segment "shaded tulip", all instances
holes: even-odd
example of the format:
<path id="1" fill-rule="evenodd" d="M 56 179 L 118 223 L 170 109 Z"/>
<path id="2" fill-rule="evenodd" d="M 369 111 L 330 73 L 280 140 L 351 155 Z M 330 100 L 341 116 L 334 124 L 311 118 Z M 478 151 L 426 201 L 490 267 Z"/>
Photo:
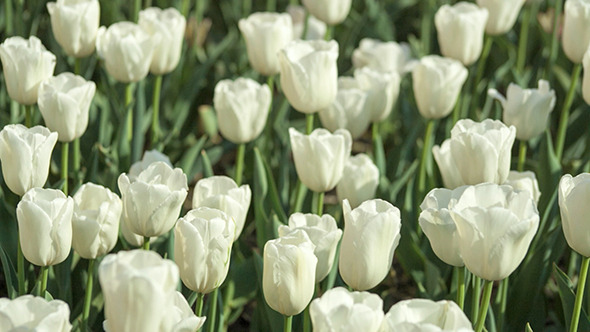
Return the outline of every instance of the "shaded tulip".
<path id="1" fill-rule="evenodd" d="M 93 53 L 95 49 L 96 38 L 99 26 L 100 12 L 100 4 L 98 0 L 79 0 L 75 1 L 61 0 L 47 3 L 47 8 L 50 15 L 53 34 L 58 43 L 64 50 L 67 55 L 79 58 L 87 57 Z"/>
<path id="2" fill-rule="evenodd" d="M 249 185 L 243 185 L 238 187 L 234 180 L 226 176 L 213 176 L 199 180 L 195 186 L 193 193 L 192 204 L 193 209 L 201 207 L 207 207 L 217 209 L 224 212 L 235 221 L 235 233 L 233 241 L 237 240 L 243 229 L 251 201 L 252 194 Z"/>
<path id="3" fill-rule="evenodd" d="M 489 89 L 488 94 L 501 102 L 503 109 L 503 122 L 507 125 L 516 127 L 516 139 L 527 141 L 539 135 L 545 131 L 547 127 L 550 113 L 553 111 L 556 101 L 555 91 L 550 89 L 549 82 L 541 79 L 538 84 L 538 89 L 523 89 L 517 85 L 511 83 L 508 88 L 506 98 L 494 89 Z"/>
<path id="4" fill-rule="evenodd" d="M 208 294 L 220 286 L 226 278 L 230 263 L 231 250 L 235 234 L 235 224 L 233 220 L 220 210 L 203 207 L 189 211 L 186 216 L 179 219 L 175 228 L 175 240 L 174 247 L 175 261 L 179 267 L 181 279 L 186 287 L 200 294 Z"/>
<path id="5" fill-rule="evenodd" d="M 391 332 L 395 331 L 408 332 L 422 331 L 437 332 L 449 331 L 466 332 L 473 331 L 472 324 L 459 306 L 454 301 L 442 300 L 437 302 L 427 299 L 412 299 L 398 302 L 390 308 L 383 321 L 381 332 Z"/>
<path id="6" fill-rule="evenodd" d="M 427 119 L 437 119 L 445 117 L 451 113 L 456 103 L 462 88 L 468 76 L 468 71 L 459 61 L 434 55 L 430 55 L 422 58 L 412 71 L 413 85 L 414 94 L 419 111 L 422 116 Z"/>
<path id="7" fill-rule="evenodd" d="M 582 93 L 584 101 L 588 104 L 590 104 L 590 52 L 586 52 L 583 59 L 583 65 L 584 71 L 582 85 Z"/>
<path id="8" fill-rule="evenodd" d="M 327 291 L 320 297 L 312 301 L 309 311 L 314 332 L 320 332 L 361 331 L 368 332 L 378 332 L 384 317 L 383 306 L 383 301 L 378 295 L 367 292 L 350 292 L 346 289 L 342 287 L 337 287 Z"/>
<path id="9" fill-rule="evenodd" d="M 28 261 L 38 266 L 47 266 L 59 264 L 65 260 L 70 252 L 72 241 L 72 220 L 74 205 L 73 198 L 67 197 L 61 190 L 34 188 L 26 192 L 18 204 L 16 210 L 19 229 L 19 236 L 23 254 Z"/>
<path id="10" fill-rule="evenodd" d="M 36 187 L 43 187 L 48 177 L 49 169 L 51 159 L 51 155 L 59 134 L 50 132 L 47 128 L 40 126 L 29 128 L 19 124 L 5 125 L 0 132 L 0 160 L 2 164 L 2 171 L 5 183 L 12 192 L 21 196 L 30 189 Z"/>
<path id="11" fill-rule="evenodd" d="M 266 84 L 262 85 L 251 79 L 247 78 L 239 78 L 235 81 L 229 80 L 223 80 L 217 83 L 214 92 L 214 107 L 217 114 L 219 129 L 224 138 L 236 144 L 246 143 L 251 141 L 258 137 L 264 128 L 267 120 L 272 99 L 270 88 Z"/>
<path id="12" fill-rule="evenodd" d="M 562 34 L 562 46 L 565 54 L 573 63 L 581 63 L 586 52 L 590 45 L 590 0 L 566 0 L 564 10 L 564 20 Z"/>
<path id="13" fill-rule="evenodd" d="M 315 246 L 314 253 L 317 258 L 317 265 L 315 275 L 315 282 L 319 283 L 327 276 L 332 268 L 338 244 L 342 236 L 342 232 L 338 227 L 335 220 L 332 216 L 325 214 L 321 217 L 315 214 L 310 214 L 294 213 L 289 217 L 288 226 L 282 225 L 278 227 L 278 233 L 280 237 L 286 236 L 295 230 L 300 230 L 304 231 Z"/>
<path id="14" fill-rule="evenodd" d="M 74 201 L 74 212 L 72 221 L 73 235 L 72 245 L 74 249 L 82 258 L 89 259 L 95 259 L 109 253 L 117 243 L 120 219 L 122 210 L 122 204 L 120 198 L 110 190 L 102 186 L 91 183 L 84 183 L 77 191 L 73 197 Z"/>
<path id="15" fill-rule="evenodd" d="M 53 75 L 56 62 L 56 58 L 54 54 L 48 51 L 36 36 L 31 36 L 28 40 L 18 36 L 5 39 L 0 45 L 0 58 L 5 79 L 6 88 L 11 99 L 12 99 L 23 105 L 34 105 L 37 101 L 39 84 L 45 79 Z"/>
<path id="16" fill-rule="evenodd" d="M 265 300 L 272 309 L 286 316 L 293 316 L 302 312 L 310 302 L 313 296 L 315 284 L 315 274 L 317 259 L 314 253 L 314 245 L 304 231 L 297 230 L 287 235 L 274 240 L 267 241 L 264 248 L 262 287 Z"/>
<path id="17" fill-rule="evenodd" d="M 123 205 L 122 220 L 133 233 L 146 237 L 159 236 L 169 231 L 175 224 L 187 194 L 187 181 L 186 176 L 180 168 L 173 169 L 164 162 L 155 162 L 139 174 L 135 180 L 124 173 L 118 177 L 118 186 L 121 193 Z"/>
<path id="18" fill-rule="evenodd" d="M 349 131 L 340 129 L 331 134 L 326 129 L 320 128 L 315 130 L 309 135 L 303 135 L 293 128 L 289 128 L 291 146 L 297 174 L 303 184 L 313 191 L 318 192 L 324 192 L 332 190 L 335 187 L 342 177 L 344 166 L 351 153 L 352 140 Z"/>
<path id="19" fill-rule="evenodd" d="M 586 257 L 590 257 L 590 225 L 588 222 L 588 217 L 590 194 L 590 173 L 583 173 L 573 177 L 569 174 L 563 175 L 559 183 L 558 194 L 558 199 L 560 210 L 563 232 L 568 244 L 573 250 Z"/>
<path id="20" fill-rule="evenodd" d="M 489 14 L 485 29 L 486 33 L 490 35 L 498 35 L 503 34 L 511 30 L 515 23 L 519 13 L 526 0 L 476 0 L 477 4 L 481 7 L 487 9 Z"/>
<path id="21" fill-rule="evenodd" d="M 516 190 L 526 191 L 537 205 L 541 194 L 536 176 L 534 172 L 530 171 L 519 172 L 515 171 L 510 171 L 508 177 L 503 184 L 512 186 Z"/>
<path id="22" fill-rule="evenodd" d="M 368 290 L 378 285 L 387 275 L 390 270 L 393 260 L 394 251 L 398 244 L 400 239 L 401 221 L 399 209 L 387 202 L 379 199 L 373 199 L 363 203 L 358 207 L 352 210 L 348 201 L 343 201 L 343 211 L 345 224 L 339 259 L 339 270 L 342 278 L 346 284 L 356 290 Z"/>
<path id="23" fill-rule="evenodd" d="M 302 6 L 292 5 L 291 4 L 287 6 L 287 13 L 291 16 L 293 27 L 293 39 L 315 40 L 320 39 L 324 39 L 327 29 L 327 27 L 325 23 L 319 20 L 312 15 L 306 14 L 306 10 Z M 305 28 L 305 24 L 307 24 L 306 34 L 304 37 L 303 34 Z"/>
<path id="24" fill-rule="evenodd" d="M 64 142 L 70 142 L 82 136 L 86 130 L 88 125 L 88 118 L 90 106 L 96 91 L 96 86 L 94 82 L 90 81 L 86 81 L 83 77 L 75 75 L 71 73 L 63 73 L 57 76 L 51 77 L 45 80 L 40 84 L 38 94 L 38 106 L 47 127 L 52 131 L 57 132 L 59 141 Z"/>
<path id="25" fill-rule="evenodd" d="M 516 191 L 511 186 L 483 183 L 478 185 L 467 187 L 460 197 L 452 200 L 449 206 L 451 215 L 456 224 L 459 241 L 459 250 L 466 267 L 471 273 L 485 280 L 492 281 L 501 280 L 509 276 L 523 260 L 539 225 L 539 214 L 535 204 L 528 192 Z"/>
<path id="26" fill-rule="evenodd" d="M 397 43 L 392 41 L 386 42 L 369 38 L 364 38 L 359 42 L 359 47 L 354 50 L 352 56 L 352 64 L 356 68 L 368 67 L 378 71 L 387 72 L 394 72 L 402 75 L 411 70 L 416 61 L 412 59 L 410 46 L 406 43 Z"/>
<path id="27" fill-rule="evenodd" d="M 238 25 L 241 32 L 245 40 L 249 62 L 253 69 L 264 75 L 269 76 L 279 73 L 279 69 L 278 52 L 284 48 L 293 38 L 293 23 L 290 15 L 286 13 L 257 12 L 252 14 L 245 19 L 240 19 Z"/>
<path id="28" fill-rule="evenodd" d="M 397 100 L 399 95 L 401 77 L 396 72 L 383 72 L 372 69 L 368 67 L 363 68 L 356 69 L 354 73 L 355 78 L 363 89 L 368 92 L 367 103 L 367 109 L 371 112 L 370 122 L 379 122 L 384 120 L 388 117 L 392 110 L 393 106 Z"/>
<path id="29" fill-rule="evenodd" d="M 150 68 L 150 72 L 155 75 L 161 75 L 166 74 L 174 70 L 177 66 L 179 62 L 182 50 L 182 44 L 184 39 L 186 24 L 186 19 L 178 10 L 172 7 L 166 9 L 162 9 L 155 7 L 150 7 L 139 12 L 138 24 L 142 29 L 150 34 L 155 40 L 155 47 L 151 61 Z"/>
<path id="30" fill-rule="evenodd" d="M 367 155 L 363 153 L 350 157 L 346 163 L 343 171 L 343 175 L 336 187 L 338 201 L 348 200 L 352 208 L 356 208 L 363 202 L 374 198 L 379 182 L 379 171 L 377 167 Z"/>
<path id="31" fill-rule="evenodd" d="M 488 10 L 484 8 L 480 8 L 475 4 L 462 1 L 452 6 L 448 5 L 444 5 L 439 8 L 435 15 L 435 24 L 438 36 L 438 40 L 441 52 L 446 57 L 452 58 L 460 61 L 466 66 L 473 64 L 481 55 L 483 46 L 484 30 L 486 26 L 488 18 Z"/>
<path id="32" fill-rule="evenodd" d="M 498 120 L 487 119 L 479 123 L 468 119 L 458 120 L 451 132 L 451 137 L 443 142 L 441 146 L 434 146 L 432 150 L 433 154 L 442 176 L 445 187 L 451 189 L 464 185 L 472 185 L 487 182 L 502 184 L 507 179 L 509 172 L 512 146 L 514 142 L 516 130 L 513 126 L 508 127 Z"/>
<path id="33" fill-rule="evenodd" d="M 332 40 L 328 42 L 321 40 L 308 41 L 294 40 L 279 52 L 280 76 L 280 84 L 288 101 L 297 111 L 309 114 L 317 112 L 331 105 L 337 95 L 337 85 L 338 71 L 336 61 L 338 57 L 338 43 Z"/>
<path id="34" fill-rule="evenodd" d="M 310 14 L 329 25 L 334 25 L 342 23 L 348 15 L 350 11 L 352 3 L 352 0 L 302 0 L 303 4 Z"/>
<path id="35" fill-rule="evenodd" d="M 0 331 L 40 331 L 67 332 L 71 331 L 72 327 L 69 321 L 70 314 L 70 310 L 67 304 L 60 300 L 54 300 L 48 301 L 41 297 L 35 297 L 31 295 L 24 295 L 12 300 L 5 298 L 0 298 Z"/>

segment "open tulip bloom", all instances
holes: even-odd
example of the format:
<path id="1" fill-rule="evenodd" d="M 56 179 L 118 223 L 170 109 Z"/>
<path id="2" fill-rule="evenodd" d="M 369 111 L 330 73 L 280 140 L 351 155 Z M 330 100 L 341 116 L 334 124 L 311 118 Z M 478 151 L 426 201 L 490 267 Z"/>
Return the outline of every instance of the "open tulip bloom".
<path id="1" fill-rule="evenodd" d="M 459 306 L 453 302 L 444 300 L 436 302 L 428 299 L 412 299 L 398 302 L 390 308 L 383 321 L 381 332 L 415 332 L 419 331 L 440 332 L 450 331 L 467 332 L 473 331 L 471 323 Z"/>
<path id="2" fill-rule="evenodd" d="M 359 47 L 354 50 L 352 56 L 352 63 L 355 68 L 369 67 L 382 72 L 394 72 L 401 76 L 411 70 L 415 62 L 412 58 L 410 46 L 406 43 L 386 42 L 374 39 L 364 38 L 359 42 Z"/>
<path id="3" fill-rule="evenodd" d="M 1 331 L 40 331 L 63 332 L 71 332 L 72 326 L 69 321 L 70 315 L 70 308 L 66 303 L 60 300 L 54 300 L 48 301 L 41 297 L 35 297 L 31 295 L 25 295 L 12 300 L 5 298 L 0 298 L 0 325 Z"/>

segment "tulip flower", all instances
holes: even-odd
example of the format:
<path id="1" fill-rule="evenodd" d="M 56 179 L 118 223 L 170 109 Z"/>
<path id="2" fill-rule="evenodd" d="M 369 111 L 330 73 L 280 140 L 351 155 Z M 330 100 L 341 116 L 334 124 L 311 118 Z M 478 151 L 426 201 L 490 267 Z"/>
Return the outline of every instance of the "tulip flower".
<path id="1" fill-rule="evenodd" d="M 291 146 L 297 174 L 303 184 L 313 191 L 320 193 L 332 190 L 338 183 L 342 177 L 344 166 L 351 152 L 352 139 L 348 131 L 339 129 L 332 134 L 322 128 L 314 130 L 310 135 L 303 135 L 293 128 L 289 128 Z"/>
<path id="2" fill-rule="evenodd" d="M 39 84 L 45 79 L 51 77 L 53 74 L 56 63 L 56 58 L 54 54 L 48 51 L 37 37 L 33 36 L 27 39 L 17 36 L 5 39 L 0 45 L 0 58 L 5 79 L 6 88 L 11 99 L 12 99 L 23 105 L 34 105 L 37 101 Z"/>
<path id="3" fill-rule="evenodd" d="M 55 39 L 64 50 L 67 55 L 77 58 L 82 58 L 90 55 L 94 52 L 97 33 L 99 28 L 100 8 L 100 4 L 98 0 L 88 0 L 76 1 L 58 0 L 54 2 L 47 3 L 47 8 L 50 15 L 52 28 Z"/>
<path id="4" fill-rule="evenodd" d="M 526 0 L 476 0 L 477 4 L 481 7 L 487 9 L 489 14 L 485 28 L 485 32 L 490 35 L 499 35 L 508 32 L 514 25 L 522 7 Z"/>
<path id="5" fill-rule="evenodd" d="M 238 187 L 236 183 L 230 178 L 226 176 L 212 176 L 198 181 L 194 188 L 192 202 L 192 208 L 196 209 L 200 207 L 207 207 L 217 209 L 224 212 L 235 221 L 235 232 L 233 241 L 237 240 L 243 229 L 251 201 L 252 194 L 249 185 L 243 185 Z"/>
<path id="6" fill-rule="evenodd" d="M 381 330 L 383 332 L 398 331 L 402 332 L 425 331 L 451 331 L 466 332 L 473 331 L 472 324 L 461 309 L 455 302 L 443 300 L 437 302 L 427 299 L 413 299 L 401 301 L 392 306 L 385 316 Z"/>
<path id="7" fill-rule="evenodd" d="M 483 45 L 484 29 L 486 26 L 488 18 L 488 10 L 484 8 L 480 8 L 475 4 L 462 1 L 452 6 L 444 5 L 439 8 L 435 15 L 435 24 L 438 35 L 438 40 L 441 52 L 446 57 L 452 58 L 461 61 L 466 67 L 472 64 L 481 56 Z"/>
<path id="8" fill-rule="evenodd" d="M 385 42 L 376 39 L 364 38 L 359 42 L 359 47 L 354 50 L 352 54 L 352 63 L 355 68 L 369 67 L 375 70 L 383 72 L 391 72 L 396 73 L 400 76 L 411 70 L 414 64 L 414 60 L 412 59 L 410 47 L 407 43 Z"/>
<path id="9" fill-rule="evenodd" d="M 384 317 L 383 306 L 383 301 L 378 295 L 367 292 L 350 292 L 341 286 L 327 291 L 319 298 L 314 299 L 310 306 L 310 314 L 314 332 L 320 332 L 361 331 L 368 332 L 378 332 Z"/>
<path id="10" fill-rule="evenodd" d="M 562 34 L 562 45 L 565 55 L 573 62 L 577 64 L 581 63 L 586 52 L 590 44 L 590 0 L 566 0 L 564 10 L 564 20 Z"/>
<path id="11" fill-rule="evenodd" d="M 451 137 L 443 142 L 441 146 L 434 146 L 432 150 L 435 159 L 438 165 L 446 188 L 453 189 L 463 185 L 471 185 L 486 182 L 501 184 L 507 179 L 510 167 L 511 151 L 517 129 L 513 126 L 508 127 L 498 120 L 487 119 L 482 122 L 478 123 L 468 119 L 458 120 L 451 132 Z"/>
<path id="12" fill-rule="evenodd" d="M 57 76 L 51 77 L 45 80 L 40 84 L 38 94 L 38 105 L 46 125 L 51 131 L 57 132 L 59 141 L 64 142 L 70 142 L 77 138 L 81 137 L 87 129 L 89 109 L 97 87 L 93 81 L 86 81 L 83 77 L 75 75 L 71 73 L 63 73 Z"/>
<path id="13" fill-rule="evenodd" d="M 125 172 L 118 177 L 118 184 L 122 197 L 123 207 L 122 220 L 133 233 L 146 237 L 158 236 L 168 232 L 175 224 L 187 194 L 188 189 L 186 175 L 178 168 L 173 169 L 164 162 L 157 162 L 152 164 L 138 175 L 136 179 L 132 179 Z"/>
<path id="14" fill-rule="evenodd" d="M 35 297 L 31 295 L 24 295 L 12 300 L 7 298 L 0 298 L 0 323 L 1 331 L 38 331 L 69 332 L 73 328 L 69 321 L 70 315 L 70 310 L 67 304 L 60 300 L 54 300 L 48 301 L 41 297 Z"/>
<path id="15" fill-rule="evenodd" d="M 308 114 L 312 114 L 330 106 L 336 97 L 338 72 L 336 61 L 338 57 L 338 44 L 334 41 L 327 42 L 320 40 L 310 41 L 294 40 L 279 52 L 280 78 L 280 83 L 284 93 L 289 102 L 297 111 Z"/>
<path id="16" fill-rule="evenodd" d="M 368 95 L 367 100 L 367 109 L 371 112 L 370 121 L 374 123 L 382 121 L 388 117 L 392 110 L 393 106 L 398 99 L 401 79 L 399 74 L 392 72 L 381 72 L 365 66 L 364 68 L 356 69 L 354 73 L 355 78 L 359 83 L 362 89 L 367 91 Z"/>
<path id="17" fill-rule="evenodd" d="M 343 211 L 345 224 L 339 259 L 339 270 L 342 278 L 346 284 L 356 290 L 367 290 L 376 286 L 387 276 L 392 264 L 394 251 L 398 244 L 400 239 L 401 221 L 399 209 L 387 202 L 379 199 L 373 199 L 363 203 L 358 207 L 352 210 L 348 201 L 343 201 Z"/>
<path id="18" fill-rule="evenodd" d="M 278 227 L 278 233 L 280 237 L 286 236 L 295 230 L 300 230 L 304 231 L 315 246 L 314 253 L 317 258 L 317 264 L 315 276 L 315 282 L 319 283 L 327 276 L 332 268 L 336 252 L 337 246 L 342 236 L 342 232 L 338 227 L 334 218 L 327 214 L 320 216 L 313 214 L 294 213 L 289 217 L 288 226 L 282 225 Z"/>
<path id="19" fill-rule="evenodd" d="M 132 164 L 128 172 L 128 176 L 133 179 L 137 178 L 141 172 L 148 168 L 151 164 L 159 161 L 167 164 L 168 166 L 173 167 L 173 166 L 168 156 L 156 150 L 149 150 L 145 151 L 141 160 Z"/>
<path id="20" fill-rule="evenodd" d="M 249 62 L 254 69 L 263 75 L 270 76 L 279 73 L 279 63 L 277 54 L 281 50 L 293 39 L 293 23 L 290 15 L 286 13 L 281 13 L 260 12 L 251 14 L 248 18 L 239 20 L 238 26 L 245 40 L 246 44 Z"/>
<path id="21" fill-rule="evenodd" d="M 351 10 L 352 0 L 303 0 L 302 2 L 305 7 L 309 12 L 312 15 L 329 25 L 334 25 L 342 23 L 346 18 Z"/>
<path id="22" fill-rule="evenodd" d="M 291 16 L 293 28 L 293 39 L 316 40 L 320 39 L 324 39 L 327 29 L 327 27 L 325 23 L 319 20 L 312 15 L 306 14 L 305 8 L 296 5 L 288 4 L 286 12 Z M 307 23 L 306 35 L 303 37 L 304 28 Z"/>
<path id="23" fill-rule="evenodd" d="M 343 172 L 343 176 L 336 186 L 336 190 L 338 201 L 348 200 L 352 208 L 356 208 L 363 202 L 374 198 L 379 182 L 379 171 L 377 167 L 367 155 L 363 153 L 350 157 L 346 163 Z"/>
<path id="24" fill-rule="evenodd" d="M 590 228 L 587 220 L 588 214 L 588 199 L 590 199 L 590 173 L 582 173 L 573 178 L 569 173 L 562 177 L 559 184 L 558 197 L 563 231 L 568 244 L 573 250 L 586 257 L 590 257 L 590 243 L 588 239 L 590 236 Z"/>
<path id="25" fill-rule="evenodd" d="M 466 80 L 468 75 L 468 71 L 459 61 L 434 55 L 430 55 L 422 58 L 412 71 L 413 85 L 414 94 L 419 111 L 422 116 L 427 119 L 437 119 L 445 117 L 451 113 L 458 99 L 462 87 Z"/>
<path id="26" fill-rule="evenodd" d="M 508 176 L 506 180 L 503 184 L 512 186 L 516 190 L 524 191 L 530 194 L 530 196 L 536 204 L 538 204 L 541 194 L 538 183 L 535 173 L 530 171 L 520 172 L 514 171 L 510 171 Z"/>
<path id="27" fill-rule="evenodd" d="M 251 79 L 245 78 L 239 78 L 235 81 L 227 80 L 223 80 L 217 83 L 214 92 L 214 106 L 219 122 L 219 129 L 223 137 L 236 144 L 246 143 L 251 141 L 258 137 L 264 128 L 269 113 L 269 109 L 272 99 L 270 88 L 266 84 L 262 85 Z"/>

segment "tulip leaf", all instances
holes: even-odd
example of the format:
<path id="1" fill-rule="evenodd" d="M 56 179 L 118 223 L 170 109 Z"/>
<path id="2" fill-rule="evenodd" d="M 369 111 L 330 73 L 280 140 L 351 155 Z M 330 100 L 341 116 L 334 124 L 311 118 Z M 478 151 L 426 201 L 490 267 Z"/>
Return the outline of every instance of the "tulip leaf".
<path id="1" fill-rule="evenodd" d="M 2 266 L 2 270 L 4 273 L 4 279 L 5 279 L 8 292 L 8 296 L 12 299 L 16 298 L 18 295 L 17 286 L 18 288 L 17 282 L 17 278 L 16 273 L 14 269 L 14 266 L 1 245 L 0 247 L 0 258 Z"/>
<path id="2" fill-rule="evenodd" d="M 196 173 L 196 166 L 200 151 L 202 150 L 206 141 L 208 137 L 204 135 L 187 150 L 185 152 L 180 160 L 177 164 L 178 168 L 179 166 L 187 176 L 188 179 L 192 179 Z"/>
<path id="3" fill-rule="evenodd" d="M 205 177 L 210 177 L 214 175 L 214 173 L 212 167 L 211 162 L 207 153 L 205 149 L 201 150 L 201 160 L 203 167 L 204 178 Z"/>
<path id="4" fill-rule="evenodd" d="M 273 209 L 277 214 L 280 220 L 285 224 L 288 219 L 282 206 L 275 181 L 270 168 L 268 164 L 258 148 L 254 147 L 256 167 L 263 167 L 266 179 L 268 180 L 268 188 L 270 191 L 270 197 Z"/>
<path id="5" fill-rule="evenodd" d="M 283 327 L 283 316 L 269 307 L 264 298 L 262 285 L 263 273 L 263 259 L 256 251 L 253 255 L 254 259 L 254 267 L 255 265 L 258 284 L 258 288 L 257 305 L 255 311 L 259 319 L 252 322 L 251 330 L 256 331 L 282 331 Z"/>
<path id="6" fill-rule="evenodd" d="M 525 328 L 525 332 L 534 332 L 530 325 L 530 323 L 527 323 Z"/>
<path id="7" fill-rule="evenodd" d="M 559 295 L 561 300 L 565 320 L 566 328 L 565 330 L 569 330 L 574 307 L 575 297 L 574 286 L 572 282 L 565 272 L 563 272 L 554 262 L 553 267 L 553 275 L 558 286 Z M 584 308 L 581 309 L 578 330 L 581 331 L 590 331 L 590 320 Z"/>

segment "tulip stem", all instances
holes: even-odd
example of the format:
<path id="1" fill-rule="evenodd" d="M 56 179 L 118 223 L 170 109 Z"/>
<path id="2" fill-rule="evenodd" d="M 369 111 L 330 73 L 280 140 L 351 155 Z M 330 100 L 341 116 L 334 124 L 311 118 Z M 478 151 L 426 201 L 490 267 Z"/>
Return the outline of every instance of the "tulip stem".
<path id="1" fill-rule="evenodd" d="M 88 324 L 88 320 L 90 311 L 91 301 L 92 299 L 93 285 L 94 267 L 95 259 L 89 259 L 88 264 L 88 274 L 86 288 L 84 303 L 83 313 L 82 320 L 83 320 L 82 325 L 85 331 L 90 331 Z"/>
<path id="2" fill-rule="evenodd" d="M 69 142 L 63 142 L 62 145 L 61 166 L 61 177 L 64 182 L 63 183 L 62 190 L 67 197 L 68 193 L 68 165 L 69 155 Z"/>
<path id="3" fill-rule="evenodd" d="M 243 172 L 244 161 L 245 151 L 245 143 L 242 143 L 238 145 L 238 146 L 236 158 L 235 179 L 237 186 L 241 186 L 242 182 Z"/>
<path id="4" fill-rule="evenodd" d="M 485 284 L 483 294 L 481 305 L 481 309 L 479 312 L 475 332 L 482 332 L 485 322 L 485 318 L 486 318 L 490 300 L 493 286 L 493 281 L 485 280 Z"/>
<path id="5" fill-rule="evenodd" d="M 509 278 L 507 277 L 501 281 L 500 285 L 498 290 L 500 299 L 499 302 L 500 307 L 500 311 L 497 317 L 498 317 L 496 324 L 498 332 L 499 331 L 503 331 L 504 317 L 506 311 L 507 297 L 507 293 L 509 285 Z"/>
<path id="6" fill-rule="evenodd" d="M 435 125 L 435 120 L 429 119 L 427 124 L 424 139 L 423 146 L 420 163 L 418 182 L 418 194 L 421 199 L 424 196 L 426 187 L 426 168 L 427 158 L 431 155 L 430 153 L 432 142 L 433 133 Z"/>
<path id="7" fill-rule="evenodd" d="M 127 138 L 128 142 L 132 142 L 133 132 L 133 111 L 130 106 L 132 102 L 133 98 L 133 88 L 132 83 L 128 83 L 126 87 L 125 92 L 125 109 L 127 112 Z"/>
<path id="8" fill-rule="evenodd" d="M 333 25 L 327 25 L 325 34 L 324 38 L 326 41 L 330 41 L 333 37 Z M 301 37 L 304 38 L 304 36 Z"/>
<path id="9" fill-rule="evenodd" d="M 577 331 L 578 327 L 579 320 L 586 281 L 590 259 L 589 257 L 583 257 L 580 269 L 580 275 L 578 280 L 578 284 L 575 301 L 574 308 L 572 315 L 570 327 L 569 331 L 573 332 Z"/>
<path id="10" fill-rule="evenodd" d="M 81 74 L 81 58 L 74 58 L 74 74 L 77 75 L 84 76 L 82 75 Z"/>
<path id="11" fill-rule="evenodd" d="M 142 247 L 143 250 L 148 250 L 149 252 L 150 248 L 150 237 L 146 236 L 144 236 L 144 241 Z"/>
<path id="12" fill-rule="evenodd" d="M 267 84 L 271 92 L 271 98 L 274 94 L 274 80 L 275 76 L 273 75 L 269 75 L 267 79 Z M 272 103 L 271 101 L 271 105 L 269 108 L 269 114 L 272 109 Z M 272 98 L 271 99 L 272 101 Z"/>
<path id="13" fill-rule="evenodd" d="M 197 293 L 197 296 L 195 308 L 195 312 L 196 316 L 201 317 L 202 315 L 203 306 L 204 300 L 204 294 L 202 293 Z"/>
<path id="14" fill-rule="evenodd" d="M 314 114 L 312 113 L 310 114 L 306 114 L 306 135 L 310 135 L 313 130 L 314 126 Z"/>
<path id="15" fill-rule="evenodd" d="M 456 269 L 458 277 L 457 280 L 457 303 L 459 307 L 460 307 L 462 311 L 464 307 L 465 291 L 465 267 L 464 266 L 460 267 L 457 267 Z"/>
<path id="16" fill-rule="evenodd" d="M 489 56 L 493 41 L 492 37 L 488 35 L 485 35 L 485 42 L 482 53 L 478 61 L 476 74 L 475 79 L 472 83 L 473 84 L 472 88 L 471 103 L 471 112 L 475 111 L 478 106 L 479 100 L 478 86 L 483 78 L 484 73 L 488 56 Z"/>
<path id="17" fill-rule="evenodd" d="M 561 162 L 565 140 L 570 110 L 580 74 L 582 66 L 581 64 L 575 64 L 572 73 L 570 86 L 564 102 L 563 108 L 561 114 L 560 121 L 558 129 L 555 151 L 557 157 Z"/>
<path id="18" fill-rule="evenodd" d="M 75 138 L 77 139 L 74 139 L 72 148 L 73 152 L 72 155 L 73 171 L 75 175 L 76 185 L 77 185 L 81 184 L 82 180 L 81 174 L 79 174 L 81 162 L 80 161 L 80 138 Z"/>
<path id="19" fill-rule="evenodd" d="M 556 59 L 558 54 L 559 36 L 559 32 L 561 28 L 559 22 L 561 15 L 563 4 L 563 0 L 556 0 L 555 3 L 554 9 L 553 26 L 551 39 L 549 61 L 547 62 L 547 66 L 544 77 L 545 78 L 550 81 L 552 75 L 552 71 L 553 65 Z"/>
<path id="20" fill-rule="evenodd" d="M 42 266 L 40 271 L 41 277 L 40 283 L 39 296 L 45 298 L 46 294 L 47 283 L 48 275 L 48 271 L 49 267 L 47 266 Z"/>
<path id="21" fill-rule="evenodd" d="M 479 309 L 479 304 L 481 292 L 481 280 L 478 276 L 472 275 L 472 284 L 473 282 L 472 288 L 473 286 L 472 293 L 472 301 L 471 320 L 473 321 L 478 317 Z"/>
<path id="22" fill-rule="evenodd" d="M 284 327 L 283 331 L 286 332 L 291 332 L 292 330 L 292 320 L 293 316 L 284 316 Z"/>
<path id="23" fill-rule="evenodd" d="M 529 23 L 532 9 L 525 6 L 524 11 L 522 18 L 521 28 L 520 32 L 518 49 L 517 58 L 517 63 L 516 68 L 518 74 L 523 75 L 525 64 L 527 49 L 526 50 L 528 39 Z"/>
<path id="24" fill-rule="evenodd" d="M 18 292 L 19 296 L 25 295 L 26 293 L 25 281 L 24 266 L 24 256 L 22 250 L 22 248 L 20 242 L 20 235 L 18 239 L 17 238 L 18 243 L 17 254 L 17 264 L 18 282 L 18 286 L 19 290 Z"/>
<path id="25" fill-rule="evenodd" d="M 132 22 L 138 23 L 138 16 L 140 9 L 141 11 L 142 1 L 140 0 L 135 0 L 134 2 L 134 6 L 132 15 Z"/>
<path id="26" fill-rule="evenodd" d="M 317 210 L 317 214 L 321 217 L 323 213 L 323 209 L 325 192 L 319 192 L 321 193 L 317 193 L 317 200 L 316 204 Z"/>
<path id="27" fill-rule="evenodd" d="M 519 146 L 519 157 L 517 167 L 518 172 L 523 172 L 526 159 L 527 147 L 527 142 L 523 140 L 521 140 Z"/>
<path id="28" fill-rule="evenodd" d="M 301 212 L 302 208 L 303 202 L 307 193 L 307 189 L 299 179 L 297 183 L 295 191 L 295 200 L 293 206 L 292 213 Z"/>
<path id="29" fill-rule="evenodd" d="M 208 331 L 211 332 L 215 331 L 216 320 L 217 312 L 217 301 L 219 290 L 219 288 L 217 288 L 212 292 L 212 297 L 209 304 L 210 304 L 210 313 L 208 318 L 210 322 Z"/>
<path id="30" fill-rule="evenodd" d="M 455 106 L 453 110 L 452 118 L 452 122 L 453 126 L 457 123 L 460 118 L 461 114 L 461 93 L 460 93 L 457 98 L 457 100 Z"/>
<path id="31" fill-rule="evenodd" d="M 31 128 L 32 126 L 32 117 L 33 105 L 26 105 L 25 108 L 25 125 L 27 128 Z"/>
<path id="32" fill-rule="evenodd" d="M 153 97 L 152 107 L 153 111 L 152 116 L 152 123 L 151 128 L 152 132 L 151 139 L 151 146 L 153 147 L 158 142 L 160 133 L 159 118 L 160 100 L 162 81 L 162 75 L 157 75 L 154 82 Z"/>

